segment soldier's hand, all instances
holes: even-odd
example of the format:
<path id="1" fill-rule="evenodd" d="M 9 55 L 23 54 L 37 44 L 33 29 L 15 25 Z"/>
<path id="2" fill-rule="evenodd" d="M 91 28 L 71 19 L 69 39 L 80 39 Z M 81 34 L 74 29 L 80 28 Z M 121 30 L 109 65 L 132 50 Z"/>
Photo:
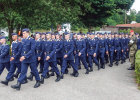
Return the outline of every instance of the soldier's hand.
<path id="1" fill-rule="evenodd" d="M 95 54 L 94 52 L 93 57 L 96 57 L 96 53 Z"/>
<path id="2" fill-rule="evenodd" d="M 41 59 L 41 57 L 38 57 L 38 61 L 42 60 Z"/>
<path id="3" fill-rule="evenodd" d="M 123 50 L 122 51 L 123 53 Z"/>
<path id="4" fill-rule="evenodd" d="M 65 55 L 64 54 L 64 58 L 67 58 L 69 56 Z"/>
<path id="5" fill-rule="evenodd" d="M 25 58 L 23 55 L 20 59 L 21 63 Z"/>
<path id="6" fill-rule="evenodd" d="M 81 56 L 81 53 L 79 52 L 78 56 Z"/>
<path id="7" fill-rule="evenodd" d="M 12 57 L 11 56 L 10 61 L 13 61 L 14 59 L 14 57 Z"/>
<path id="8" fill-rule="evenodd" d="M 51 58 L 48 56 L 47 55 L 46 60 L 49 60 Z"/>
<path id="9" fill-rule="evenodd" d="M 76 51 L 74 51 L 74 54 L 76 54 Z"/>
<path id="10" fill-rule="evenodd" d="M 116 50 L 115 51 L 116 53 Z"/>
<path id="11" fill-rule="evenodd" d="M 106 52 L 107 56 L 109 54 L 107 50 Z"/>
<path id="12" fill-rule="evenodd" d="M 126 50 L 129 51 L 129 49 Z"/>
<path id="13" fill-rule="evenodd" d="M 87 55 L 88 57 L 88 54 Z"/>

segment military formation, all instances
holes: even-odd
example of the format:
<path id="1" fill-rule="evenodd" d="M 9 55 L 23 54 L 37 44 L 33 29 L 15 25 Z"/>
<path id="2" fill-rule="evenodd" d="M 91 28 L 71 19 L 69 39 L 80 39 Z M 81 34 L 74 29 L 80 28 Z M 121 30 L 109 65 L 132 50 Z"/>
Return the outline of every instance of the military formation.
<path id="1" fill-rule="evenodd" d="M 130 31 L 130 34 L 118 33 L 98 33 L 96 34 L 91 32 L 87 32 L 87 34 L 81 33 L 83 32 L 77 33 L 72 33 L 72 38 L 69 32 L 64 32 L 62 36 L 58 33 L 54 33 L 50 32 L 44 33 L 37 32 L 36 31 L 34 39 L 30 35 L 30 29 L 26 28 L 22 30 L 22 34 L 23 36 L 21 40 L 16 33 L 12 33 L 12 37 L 13 41 L 11 45 L 11 47 L 7 44 L 6 43 L 6 38 L 3 36 L 0 37 L 0 76 L 5 68 L 6 68 L 8 72 L 8 73 L 5 80 L 0 82 L 3 84 L 7 86 L 9 82 L 14 80 L 14 78 L 17 78 L 17 84 L 11 86 L 11 88 L 18 90 L 20 90 L 22 84 L 24 84 L 28 83 L 28 80 L 33 80 L 34 76 L 36 81 L 34 88 L 38 87 L 42 84 L 44 84 L 44 80 L 52 76 L 56 76 L 56 78 L 55 82 L 57 82 L 63 79 L 64 79 L 65 74 L 69 74 L 69 68 L 73 68 L 73 72 L 70 75 L 74 77 L 78 77 L 79 76 L 79 72 L 82 66 L 83 65 L 85 69 L 85 74 L 87 74 L 92 73 L 96 66 L 98 70 L 103 69 L 105 69 L 106 66 L 113 67 L 114 64 L 118 66 L 121 64 L 125 63 L 128 58 L 130 59 L 131 64 L 130 68 L 127 69 L 130 70 L 134 70 L 135 68 L 135 54 L 138 49 L 140 49 L 140 41 L 139 34 L 135 34 L 133 30 Z M 27 77 L 28 67 L 31 69 L 30 75 L 28 76 Z"/>

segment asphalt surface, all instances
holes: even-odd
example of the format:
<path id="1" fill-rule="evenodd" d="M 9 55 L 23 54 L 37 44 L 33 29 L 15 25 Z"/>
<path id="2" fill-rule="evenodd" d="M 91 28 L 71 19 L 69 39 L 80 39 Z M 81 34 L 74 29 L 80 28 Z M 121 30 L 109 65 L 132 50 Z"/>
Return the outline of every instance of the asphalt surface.
<path id="1" fill-rule="evenodd" d="M 124 64 L 120 64 L 119 66 L 108 67 L 106 64 L 106 69 L 100 69 L 102 70 L 98 71 L 95 65 L 94 68 L 94 72 L 92 72 L 88 75 L 84 75 L 85 71 L 84 66 L 79 72 L 79 77 L 75 78 L 76 77 L 71 77 L 69 74 L 64 76 L 64 79 L 57 83 L 55 81 L 56 77 L 54 76 L 48 79 L 45 79 L 45 81 L 43 85 L 36 89 L 34 88 L 33 87 L 35 83 L 35 78 L 34 81 L 30 81 L 29 80 L 27 84 L 21 86 L 21 90 L 17 91 L 11 88 L 11 85 L 16 84 L 17 79 L 16 79 L 12 82 L 10 82 L 8 86 L 6 86 L 2 84 L 0 84 L 0 100 L 140 100 L 140 89 L 139 91 L 136 83 L 134 71 L 128 71 L 127 68 L 131 65 L 128 61 Z M 6 69 L 0 77 L 0 81 L 5 79 L 7 73 Z M 73 71 L 71 70 L 68 72 L 70 73 Z M 29 76 L 29 72 L 28 70 L 28 74 Z"/>

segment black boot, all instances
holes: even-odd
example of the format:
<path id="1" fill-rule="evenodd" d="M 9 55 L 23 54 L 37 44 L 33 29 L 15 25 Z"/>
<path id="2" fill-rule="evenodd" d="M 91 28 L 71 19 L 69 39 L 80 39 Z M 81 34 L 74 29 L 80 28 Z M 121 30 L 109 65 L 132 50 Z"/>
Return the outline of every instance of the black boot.
<path id="1" fill-rule="evenodd" d="M 98 65 L 98 70 L 100 70 L 100 65 Z"/>
<path id="2" fill-rule="evenodd" d="M 49 75 L 51 76 L 55 76 L 54 72 L 53 72 Z"/>
<path id="3" fill-rule="evenodd" d="M 78 77 L 79 75 L 79 73 L 77 72 L 75 72 L 74 77 Z"/>
<path id="4" fill-rule="evenodd" d="M 122 64 L 125 62 L 122 60 L 121 63 Z"/>
<path id="5" fill-rule="evenodd" d="M 21 84 L 25 84 L 28 83 L 27 77 L 26 80 L 25 78 Z"/>
<path id="6" fill-rule="evenodd" d="M 118 64 L 118 60 L 115 64 L 118 66 L 119 62 Z"/>
<path id="7" fill-rule="evenodd" d="M 64 77 L 64 74 L 62 72 L 61 74 L 61 79 L 65 78 Z"/>
<path id="8" fill-rule="evenodd" d="M 16 75 L 15 73 L 13 77 L 18 78 L 19 74 L 20 73 L 16 73 Z"/>
<path id="9" fill-rule="evenodd" d="M 128 70 L 135 70 L 135 68 L 131 66 L 131 67 L 128 68 Z"/>
<path id="10" fill-rule="evenodd" d="M 68 74 L 68 69 L 66 67 L 65 74 Z"/>
<path id="11" fill-rule="evenodd" d="M 86 73 L 84 74 L 89 74 L 89 69 L 86 69 Z"/>
<path id="12" fill-rule="evenodd" d="M 101 65 L 103 66 L 103 69 L 105 69 L 105 64 Z"/>
<path id="13" fill-rule="evenodd" d="M 75 75 L 75 72 L 74 72 L 69 75 L 73 76 Z"/>
<path id="14" fill-rule="evenodd" d="M 43 84 L 44 84 L 44 77 L 41 77 L 40 83 Z"/>
<path id="15" fill-rule="evenodd" d="M 78 66 L 78 70 L 82 69 L 81 68 L 81 66 Z"/>
<path id="16" fill-rule="evenodd" d="M 6 80 L 5 81 L 1 81 L 1 83 L 7 86 L 8 86 L 8 82 L 10 81 Z"/>
<path id="17" fill-rule="evenodd" d="M 60 81 L 61 77 L 62 76 L 58 75 L 56 80 L 54 81 L 56 82 Z"/>
<path id="18" fill-rule="evenodd" d="M 11 85 L 11 88 L 18 90 L 20 90 L 21 86 L 21 83 L 19 82 L 18 81 L 16 85 Z"/>
<path id="19" fill-rule="evenodd" d="M 39 73 L 40 74 L 44 71 L 42 70 L 40 70 Z"/>
<path id="20" fill-rule="evenodd" d="M 14 81 L 14 77 L 13 77 L 8 81 Z"/>
<path id="21" fill-rule="evenodd" d="M 49 72 L 48 72 L 45 77 L 45 79 L 49 78 L 50 77 Z"/>
<path id="22" fill-rule="evenodd" d="M 109 66 L 112 67 L 114 65 L 110 64 Z"/>
<path id="23" fill-rule="evenodd" d="M 90 72 L 94 71 L 93 70 L 93 67 L 90 67 L 89 73 Z"/>
<path id="24" fill-rule="evenodd" d="M 31 73 L 29 77 L 26 78 L 31 81 L 33 80 L 33 74 Z"/>
<path id="25" fill-rule="evenodd" d="M 40 81 L 36 81 L 36 85 L 35 83 L 34 88 L 38 88 L 40 85 Z"/>

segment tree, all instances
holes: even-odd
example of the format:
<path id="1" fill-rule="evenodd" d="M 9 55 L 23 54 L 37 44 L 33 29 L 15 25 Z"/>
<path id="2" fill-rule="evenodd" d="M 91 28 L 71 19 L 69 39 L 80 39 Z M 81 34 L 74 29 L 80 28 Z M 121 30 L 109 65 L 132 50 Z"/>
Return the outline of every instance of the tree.
<path id="1" fill-rule="evenodd" d="M 136 22 L 140 23 L 140 10 L 136 15 Z"/>

